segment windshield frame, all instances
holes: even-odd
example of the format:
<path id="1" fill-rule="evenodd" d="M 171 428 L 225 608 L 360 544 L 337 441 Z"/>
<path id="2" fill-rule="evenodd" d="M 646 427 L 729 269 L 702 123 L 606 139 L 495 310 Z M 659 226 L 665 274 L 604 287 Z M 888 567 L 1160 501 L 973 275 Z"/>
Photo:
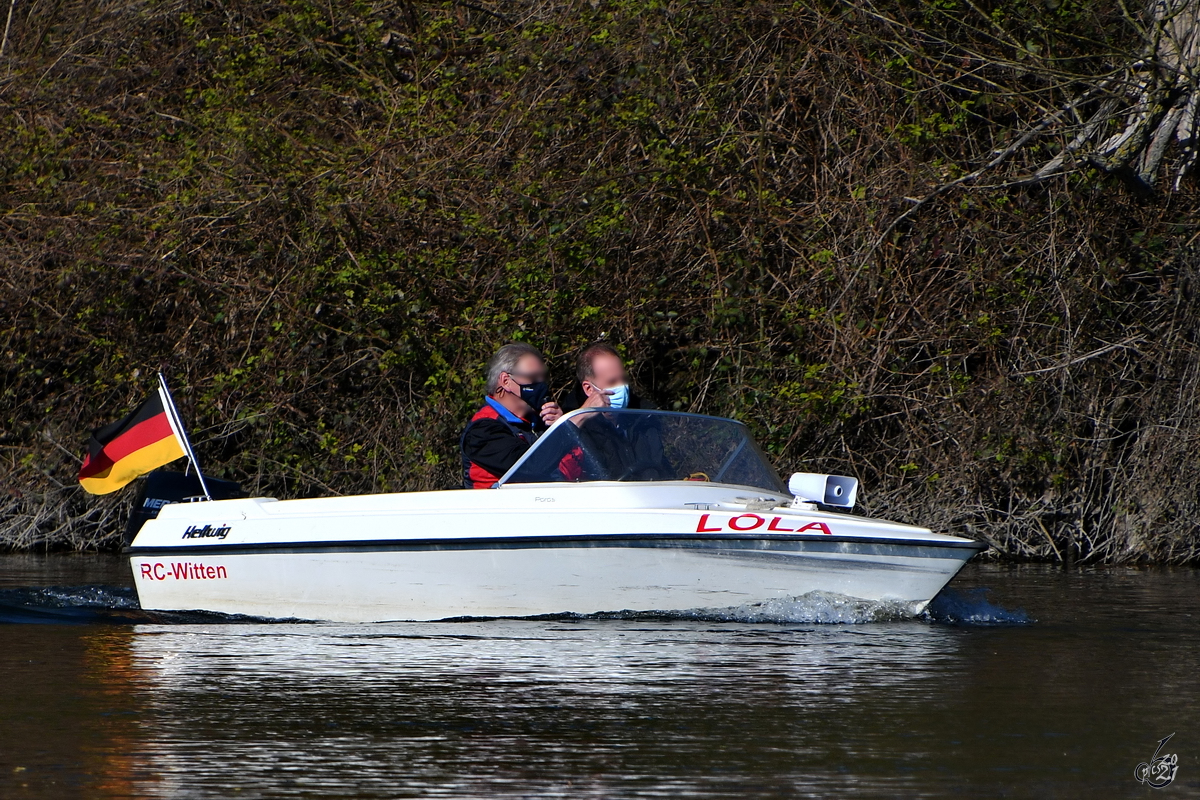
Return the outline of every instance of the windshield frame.
<path id="1" fill-rule="evenodd" d="M 763 462 L 779 484 L 776 488 L 713 481 L 705 482 L 709 485 L 732 486 L 742 487 L 784 496 L 790 496 L 785 483 L 780 477 L 778 472 L 757 443 L 746 424 L 741 421 L 717 416 L 659 409 L 636 409 L 580 408 L 567 413 L 555 421 L 496 483 L 495 488 L 507 486 L 560 485 L 576 486 L 594 484 L 611 485 L 615 484 L 635 486 L 682 482 L 683 479 L 659 481 L 635 481 L 593 480 L 577 482 L 558 481 L 509 483 L 510 479 L 518 473 L 522 467 L 549 438 L 560 425 L 571 424 L 570 419 L 589 414 L 604 413 L 651 415 L 676 418 L 690 418 L 740 426 L 745 437 L 734 453 L 727 457 L 727 462 L 731 463 L 749 443 L 763 458 Z"/>

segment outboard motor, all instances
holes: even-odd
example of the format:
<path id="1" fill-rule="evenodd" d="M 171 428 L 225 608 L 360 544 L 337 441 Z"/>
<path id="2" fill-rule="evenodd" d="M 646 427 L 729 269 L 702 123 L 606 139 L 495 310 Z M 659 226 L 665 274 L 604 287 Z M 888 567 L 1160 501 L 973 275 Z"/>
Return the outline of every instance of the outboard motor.
<path id="1" fill-rule="evenodd" d="M 204 492 L 196 474 L 168 471 L 156 471 L 147 475 L 130 515 L 123 542 L 127 547 L 146 522 L 157 517 L 159 511 L 164 505 L 204 498 Z M 204 476 L 213 500 L 235 499 L 248 496 L 236 482 L 221 480 Z"/>

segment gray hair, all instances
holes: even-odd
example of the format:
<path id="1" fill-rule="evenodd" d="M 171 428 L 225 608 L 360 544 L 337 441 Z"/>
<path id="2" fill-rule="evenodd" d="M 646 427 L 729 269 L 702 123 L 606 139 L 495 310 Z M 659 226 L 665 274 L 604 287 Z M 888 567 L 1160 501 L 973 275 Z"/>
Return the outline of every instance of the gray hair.
<path id="1" fill-rule="evenodd" d="M 514 372 L 519 361 L 526 355 L 532 355 L 543 361 L 544 357 L 538 349 L 526 343 L 509 343 L 500 348 L 487 364 L 487 372 L 486 392 L 490 397 L 500 388 L 501 374 Z"/>

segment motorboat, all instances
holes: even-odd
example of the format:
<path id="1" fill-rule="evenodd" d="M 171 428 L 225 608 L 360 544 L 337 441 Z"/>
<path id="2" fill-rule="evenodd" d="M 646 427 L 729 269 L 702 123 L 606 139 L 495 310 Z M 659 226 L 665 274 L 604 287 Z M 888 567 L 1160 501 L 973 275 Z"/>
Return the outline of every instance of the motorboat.
<path id="1" fill-rule="evenodd" d="M 215 612 L 266 618 L 350 622 L 412 621 L 619 612 L 692 612 L 746 607 L 818 593 L 883 603 L 917 615 L 983 545 L 968 539 L 851 513 L 858 489 L 855 479 L 797 472 L 785 485 L 741 421 L 687 413 L 624 409 L 578 409 L 558 419 L 492 489 L 431 491 L 281 500 L 259 497 L 166 504 L 138 530 L 127 550 L 141 607 L 148 610 Z"/>

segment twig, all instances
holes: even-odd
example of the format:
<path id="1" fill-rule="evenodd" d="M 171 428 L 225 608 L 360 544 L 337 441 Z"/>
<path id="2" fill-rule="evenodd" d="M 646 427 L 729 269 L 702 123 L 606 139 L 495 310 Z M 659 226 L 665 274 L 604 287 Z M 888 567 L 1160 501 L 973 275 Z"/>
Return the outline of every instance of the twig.
<path id="1" fill-rule="evenodd" d="M 506 15 L 473 3 L 462 0 L 457 0 L 455 4 L 493 17 L 507 23 L 511 23 L 513 19 Z"/>
<path id="2" fill-rule="evenodd" d="M 154 111 L 155 115 L 180 123 L 190 126 L 190 127 L 198 129 L 198 126 L 186 120 L 174 115 L 157 111 Z"/>
<path id="3" fill-rule="evenodd" d="M 4 57 L 8 41 L 15 7 L 17 0 L 10 0 L 10 5 L 7 16 L 3 37 L 0 41 L 0 58 Z"/>
<path id="4" fill-rule="evenodd" d="M 1105 346 L 1078 357 L 1062 363 L 1039 369 L 1013 373 L 1014 377 L 1026 376 L 1050 372 L 1068 367 L 1099 356 L 1114 350 L 1125 348 L 1136 342 L 1143 341 L 1142 337 L 1131 337 L 1123 341 Z"/>

